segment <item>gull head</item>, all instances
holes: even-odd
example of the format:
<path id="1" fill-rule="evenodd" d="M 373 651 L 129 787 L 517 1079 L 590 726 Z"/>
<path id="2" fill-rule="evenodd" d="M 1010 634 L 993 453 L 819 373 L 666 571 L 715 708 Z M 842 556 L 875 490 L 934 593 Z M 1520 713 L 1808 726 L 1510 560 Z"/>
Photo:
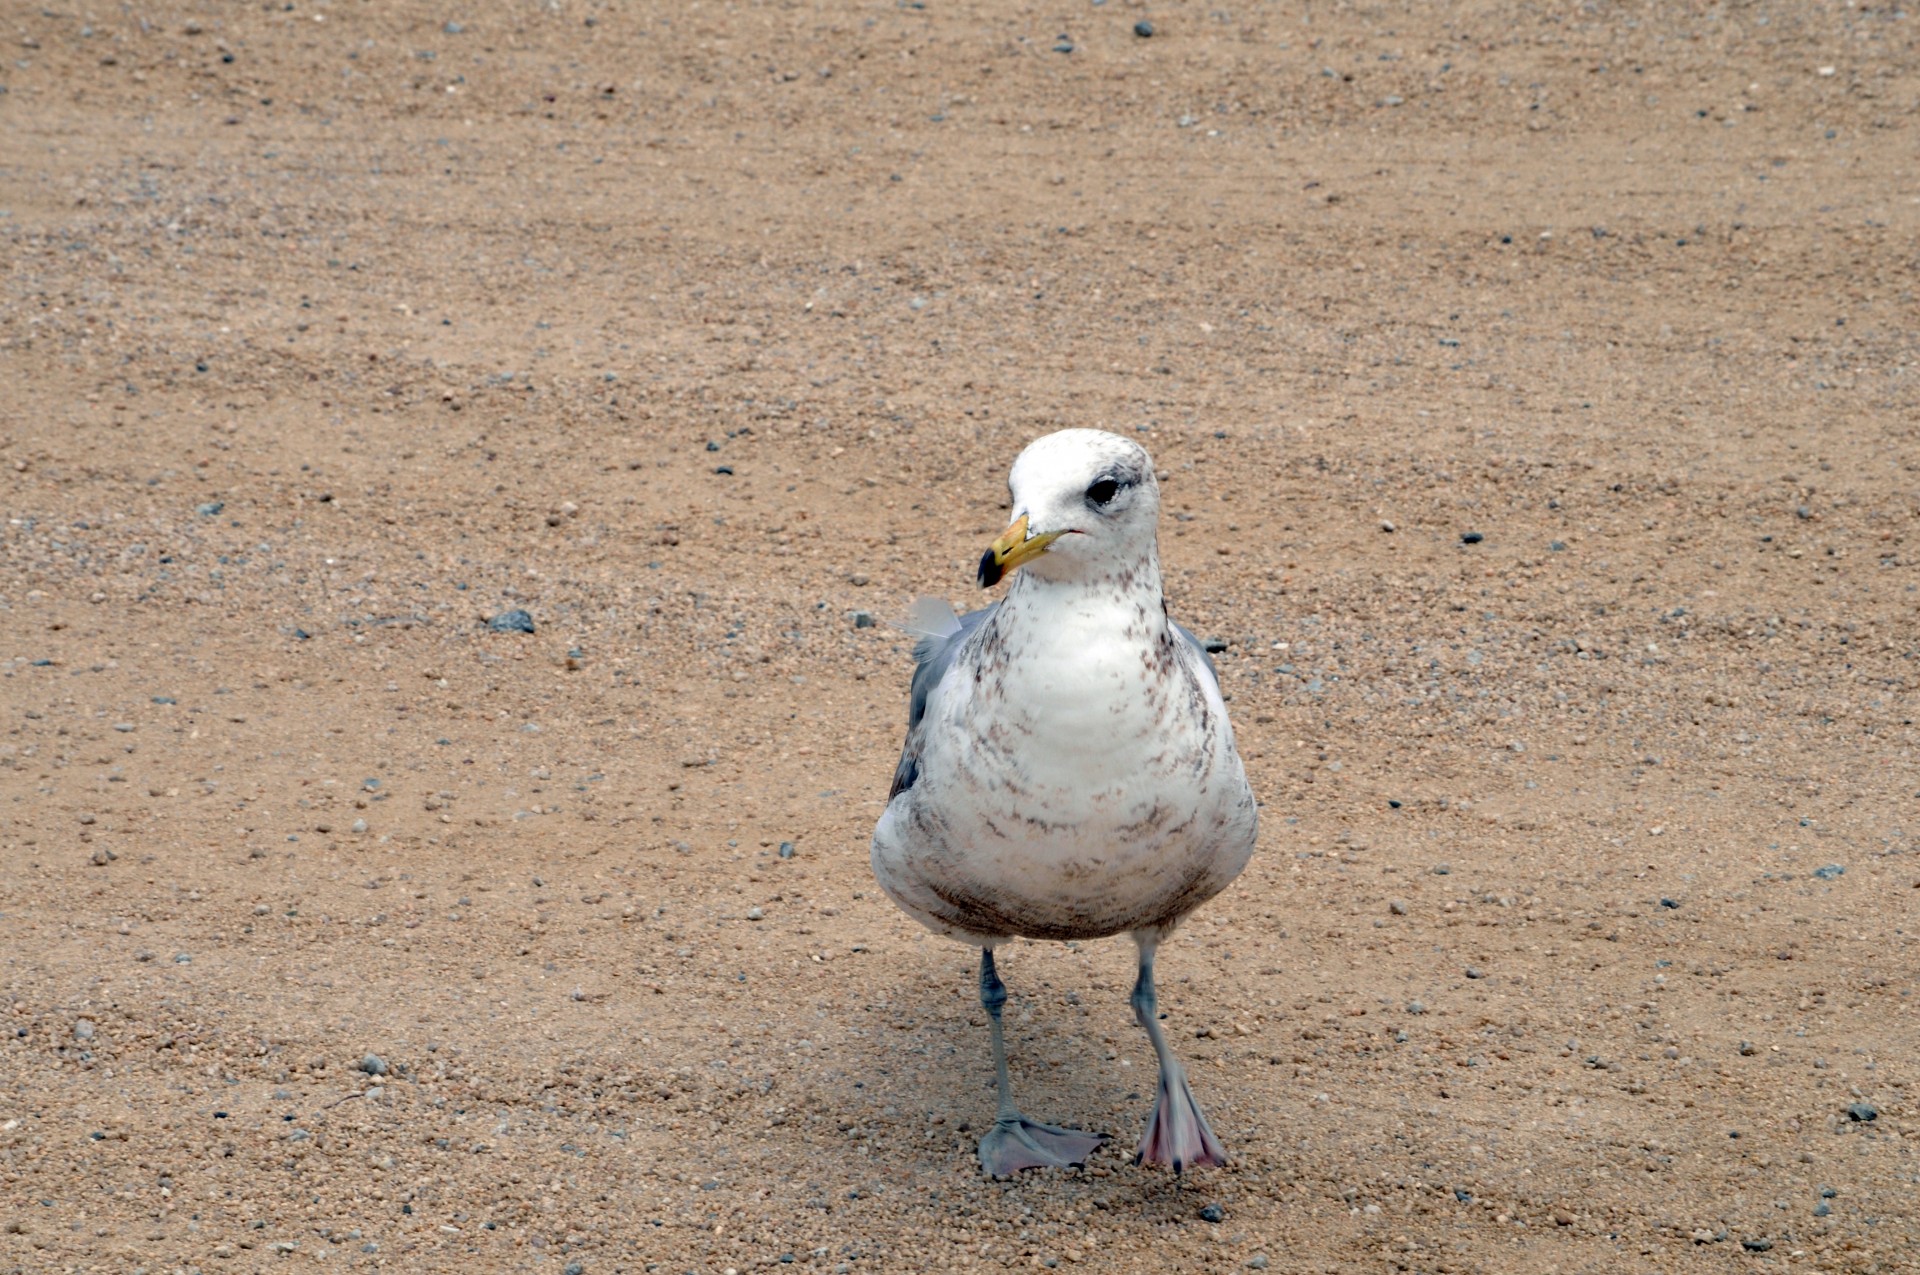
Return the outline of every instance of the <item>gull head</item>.
<path id="1" fill-rule="evenodd" d="M 1044 436 L 1031 443 L 1014 462 L 1009 479 L 1014 522 L 981 557 L 978 576 L 982 587 L 989 587 L 1022 566 L 1031 574 L 1055 581 L 1096 579 L 1130 567 L 1154 555 L 1160 493 L 1150 457 L 1143 447 L 1119 435 L 1092 429 L 1068 429 Z"/>

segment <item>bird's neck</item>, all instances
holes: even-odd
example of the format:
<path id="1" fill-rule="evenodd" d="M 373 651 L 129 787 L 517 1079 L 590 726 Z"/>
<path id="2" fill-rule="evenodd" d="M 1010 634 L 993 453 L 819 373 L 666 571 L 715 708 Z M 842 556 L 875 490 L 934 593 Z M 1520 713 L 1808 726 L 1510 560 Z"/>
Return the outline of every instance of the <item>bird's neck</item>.
<path id="1" fill-rule="evenodd" d="M 1010 585 L 1003 609 L 1014 613 L 1047 614 L 1078 613 L 1088 615 L 1115 613 L 1114 617 L 1142 638 L 1155 639 L 1167 628 L 1162 575 L 1155 547 L 1149 546 L 1145 553 L 1129 562 L 1116 562 L 1111 569 L 1067 576 L 1042 575 L 1029 567 L 1019 572 Z"/>

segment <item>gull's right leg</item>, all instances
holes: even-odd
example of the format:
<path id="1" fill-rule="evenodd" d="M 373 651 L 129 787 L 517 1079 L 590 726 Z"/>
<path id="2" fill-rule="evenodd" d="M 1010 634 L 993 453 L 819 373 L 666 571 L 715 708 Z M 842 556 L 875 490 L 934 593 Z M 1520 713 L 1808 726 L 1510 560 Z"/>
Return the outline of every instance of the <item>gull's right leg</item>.
<path id="1" fill-rule="evenodd" d="M 983 948 L 979 977 L 981 1002 L 989 1017 L 998 1093 L 996 1121 L 993 1128 L 979 1140 L 979 1158 L 984 1168 L 993 1176 L 1010 1176 L 1024 1169 L 1047 1166 L 1078 1167 L 1107 1139 L 1107 1135 L 1070 1130 L 1030 1121 L 1019 1112 L 1012 1099 L 1002 1027 L 1002 1011 L 1008 996 L 997 974 L 992 948 Z"/>

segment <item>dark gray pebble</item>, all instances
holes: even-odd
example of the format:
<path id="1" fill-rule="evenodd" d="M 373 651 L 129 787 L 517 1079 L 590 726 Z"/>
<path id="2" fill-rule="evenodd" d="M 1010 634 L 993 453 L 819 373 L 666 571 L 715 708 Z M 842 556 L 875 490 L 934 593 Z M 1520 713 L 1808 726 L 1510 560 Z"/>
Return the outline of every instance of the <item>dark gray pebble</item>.
<path id="1" fill-rule="evenodd" d="M 1681 906 L 1679 902 L 1669 897 L 1661 897 L 1660 904 L 1663 908 L 1672 909 L 1677 909 Z"/>
<path id="2" fill-rule="evenodd" d="M 1224 1210 L 1217 1204 L 1209 1204 L 1199 1209 L 1199 1215 L 1201 1219 L 1210 1223 L 1221 1223 L 1225 1217 Z"/>
<path id="3" fill-rule="evenodd" d="M 1470 531 L 1462 534 L 1461 539 L 1462 543 L 1470 545 L 1481 543 L 1484 539 L 1484 534 L 1477 531 Z"/>
<path id="4" fill-rule="evenodd" d="M 215 516 L 222 512 L 224 506 L 223 502 L 215 501 L 197 505 L 196 512 L 203 516 Z"/>
<path id="5" fill-rule="evenodd" d="M 717 475 L 724 475 L 731 476 L 735 473 L 733 467 L 729 465 L 720 465 L 715 468 L 713 472 Z"/>
<path id="6" fill-rule="evenodd" d="M 1469 1204 L 1474 1200 L 1471 1193 L 1461 1188 L 1454 1188 L 1453 1193 L 1458 1203 Z"/>
<path id="7" fill-rule="evenodd" d="M 1555 540 L 1550 542 L 1548 547 L 1551 552 L 1564 552 L 1567 548 L 1565 542 L 1559 540 Z"/>
<path id="8" fill-rule="evenodd" d="M 1481 979 L 1485 977 L 1484 971 L 1475 966 L 1469 966 L 1464 970 L 1465 976 L 1469 979 Z"/>
<path id="9" fill-rule="evenodd" d="M 721 444 L 716 440 L 708 440 L 704 448 L 709 452 L 717 452 L 721 450 Z"/>
<path id="10" fill-rule="evenodd" d="M 1846 1113 L 1850 1121 L 1862 1123 L 1874 1121 L 1878 1116 L 1877 1108 L 1865 1102 L 1858 1102 L 1850 1105 L 1846 1108 Z"/>
<path id="11" fill-rule="evenodd" d="M 1814 870 L 1811 874 L 1814 878 L 1822 880 L 1832 880 L 1844 874 L 1845 866 L 1838 864 L 1828 864 Z"/>
<path id="12" fill-rule="evenodd" d="M 1133 30 L 1136 36 L 1142 38 L 1151 38 L 1154 34 L 1154 28 L 1151 22 L 1143 20 L 1135 23 Z"/>
<path id="13" fill-rule="evenodd" d="M 795 856 L 796 850 L 794 843 L 790 841 L 784 841 L 779 844 L 778 851 L 779 857 L 783 859 L 789 859 Z"/>
<path id="14" fill-rule="evenodd" d="M 870 611 L 859 610 L 852 613 L 853 626 L 857 629 L 862 629 L 874 627 L 876 619 Z"/>
<path id="15" fill-rule="evenodd" d="M 536 632 L 534 621 L 530 614 L 524 609 L 515 608 L 498 614 L 488 621 L 488 628 L 496 632 L 517 632 L 532 633 Z"/>
<path id="16" fill-rule="evenodd" d="M 378 1076 L 387 1074 L 389 1068 L 387 1062 L 377 1054 L 369 1052 L 363 1058 L 358 1065 L 358 1069 L 369 1075 Z"/>
<path id="17" fill-rule="evenodd" d="M 1830 1204 L 1824 1201 L 1820 1201 L 1815 1207 L 1812 1212 L 1814 1217 L 1826 1217 L 1830 1215 L 1832 1211 Z"/>
<path id="18" fill-rule="evenodd" d="M 1773 1240 L 1763 1237 L 1752 1237 L 1741 1240 L 1744 1249 L 1754 1252 L 1767 1252 L 1773 1247 Z"/>
<path id="19" fill-rule="evenodd" d="M 1055 52 L 1065 54 L 1071 54 L 1074 50 L 1074 46 L 1068 38 L 1063 38 L 1053 46 Z"/>
<path id="20" fill-rule="evenodd" d="M 1819 1193 L 1822 1199 L 1831 1199 L 1837 1197 L 1837 1190 L 1830 1186 L 1821 1186 Z"/>
<path id="21" fill-rule="evenodd" d="M 1202 644 L 1205 651 L 1210 654 L 1217 654 L 1225 652 L 1228 648 L 1228 642 L 1218 638 L 1207 638 Z"/>

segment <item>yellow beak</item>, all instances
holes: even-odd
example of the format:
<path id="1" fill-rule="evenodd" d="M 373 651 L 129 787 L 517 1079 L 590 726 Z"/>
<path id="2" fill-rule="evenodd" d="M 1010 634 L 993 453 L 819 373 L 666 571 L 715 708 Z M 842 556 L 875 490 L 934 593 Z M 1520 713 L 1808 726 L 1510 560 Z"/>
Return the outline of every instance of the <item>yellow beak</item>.
<path id="1" fill-rule="evenodd" d="M 991 587 L 1020 566 L 1043 553 L 1062 533 L 1056 532 L 1028 535 L 1028 516 L 1023 515 L 983 552 L 978 573 L 981 588 Z"/>

